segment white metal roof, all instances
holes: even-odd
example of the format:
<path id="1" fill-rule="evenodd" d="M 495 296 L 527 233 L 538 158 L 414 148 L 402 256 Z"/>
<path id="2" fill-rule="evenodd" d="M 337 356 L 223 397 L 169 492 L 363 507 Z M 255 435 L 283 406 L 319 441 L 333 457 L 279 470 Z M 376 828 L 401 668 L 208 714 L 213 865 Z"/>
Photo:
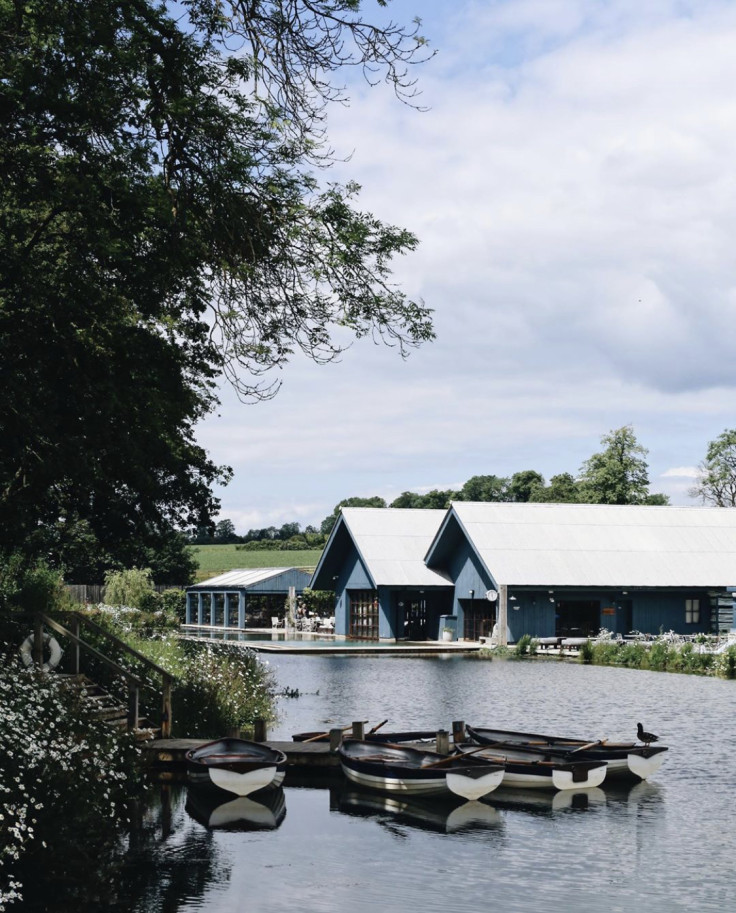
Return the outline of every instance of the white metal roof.
<path id="1" fill-rule="evenodd" d="M 498 583 L 506 585 L 719 587 L 736 584 L 736 509 L 718 508 L 561 504 L 453 502 L 454 511 L 488 569 Z"/>
<path id="2" fill-rule="evenodd" d="M 274 568 L 233 569 L 225 573 L 195 584 L 192 588 L 203 588 L 222 587 L 245 588 L 292 570 L 292 567 L 278 567 Z"/>
<path id="3" fill-rule="evenodd" d="M 424 564 L 424 557 L 440 525 L 446 514 L 446 510 L 342 507 L 342 516 L 376 586 L 446 586 L 452 582 L 446 574 L 429 568 Z"/>

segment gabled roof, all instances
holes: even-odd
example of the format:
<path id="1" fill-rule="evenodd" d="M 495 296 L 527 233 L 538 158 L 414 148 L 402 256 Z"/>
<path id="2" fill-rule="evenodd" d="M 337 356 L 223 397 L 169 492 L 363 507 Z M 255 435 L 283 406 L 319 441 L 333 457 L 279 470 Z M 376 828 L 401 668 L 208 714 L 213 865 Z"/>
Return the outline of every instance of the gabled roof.
<path id="1" fill-rule="evenodd" d="M 187 589 L 220 587 L 247 588 L 290 572 L 300 570 L 292 567 L 278 567 L 274 568 L 234 569 L 225 573 L 198 583 Z"/>
<path id="2" fill-rule="evenodd" d="M 525 586 L 590 586 L 718 587 L 736 584 L 736 509 L 717 508 L 528 503 L 454 502 L 450 508 L 478 555 L 498 584 Z M 441 535 L 437 536 L 427 553 L 428 563 L 441 552 Z"/>
<path id="3" fill-rule="evenodd" d="M 332 558 L 329 553 L 340 548 L 340 542 L 344 541 L 343 532 L 347 532 L 375 586 L 452 586 L 450 578 L 443 572 L 428 568 L 424 562 L 424 556 L 445 514 L 446 510 L 343 507 L 311 583 L 318 587 L 317 581 L 332 568 Z"/>

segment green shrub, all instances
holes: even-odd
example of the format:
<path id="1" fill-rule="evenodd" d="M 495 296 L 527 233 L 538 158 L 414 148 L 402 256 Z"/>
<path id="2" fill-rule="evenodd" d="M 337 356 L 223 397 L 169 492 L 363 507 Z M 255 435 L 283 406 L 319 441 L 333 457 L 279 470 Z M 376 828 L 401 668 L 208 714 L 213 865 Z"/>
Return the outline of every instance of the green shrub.
<path id="1" fill-rule="evenodd" d="M 671 661 L 669 648 L 667 644 L 658 640 L 650 647 L 647 657 L 647 667 L 652 670 L 657 671 L 665 671 L 668 667 Z"/>
<path id="2" fill-rule="evenodd" d="M 579 653 L 579 660 L 581 663 L 588 664 L 592 663 L 594 658 L 594 647 L 590 640 L 587 640 L 581 647 Z"/>
<path id="3" fill-rule="evenodd" d="M 591 661 L 595 664 L 604 665 L 612 665 L 619 664 L 619 653 L 622 645 L 618 643 L 607 641 L 597 642 L 592 644 L 592 657 Z"/>
<path id="4" fill-rule="evenodd" d="M 181 623 L 185 622 L 186 612 L 186 594 L 185 590 L 172 588 L 164 591 L 160 595 L 160 599 L 161 609 L 166 615 L 175 617 Z"/>
<path id="5" fill-rule="evenodd" d="M 715 672 L 720 676 L 728 679 L 732 679 L 736 678 L 736 645 L 730 645 L 724 653 L 720 654 L 715 657 Z"/>
<path id="6" fill-rule="evenodd" d="M 618 656 L 618 662 L 630 668 L 645 668 L 647 663 L 647 648 L 641 643 L 626 643 L 619 649 Z"/>
<path id="7" fill-rule="evenodd" d="M 174 711 L 173 730 L 180 737 L 216 738 L 232 730 L 251 729 L 256 719 L 274 720 L 274 685 L 272 674 L 258 659 L 254 652 L 232 644 L 216 643 L 177 642 L 183 650 L 173 701 Z"/>
<path id="8" fill-rule="evenodd" d="M 112 571 L 105 573 L 105 586 L 103 595 L 106 603 L 113 606 L 126 606 L 138 609 L 144 612 L 153 612 L 160 608 L 161 600 L 154 588 L 152 577 L 152 571 L 148 568 L 132 568 L 126 570 Z"/>
<path id="9" fill-rule="evenodd" d="M 515 648 L 515 656 L 522 657 L 530 653 L 530 647 L 532 640 L 531 635 L 525 633 L 518 641 Z"/>
<path id="10" fill-rule="evenodd" d="M 112 860 L 123 844 L 128 804 L 139 781 L 138 753 L 132 738 L 96 720 L 94 708 L 57 676 L 44 675 L 19 667 L 14 645 L 0 644 L 0 763 L 0 909 L 23 900 L 26 885 L 31 885 L 41 864 L 47 877 L 68 888 L 89 878 L 92 855 L 77 850 L 80 832 L 85 834 L 86 848 L 93 848 L 94 870 L 105 877 L 103 858 Z"/>

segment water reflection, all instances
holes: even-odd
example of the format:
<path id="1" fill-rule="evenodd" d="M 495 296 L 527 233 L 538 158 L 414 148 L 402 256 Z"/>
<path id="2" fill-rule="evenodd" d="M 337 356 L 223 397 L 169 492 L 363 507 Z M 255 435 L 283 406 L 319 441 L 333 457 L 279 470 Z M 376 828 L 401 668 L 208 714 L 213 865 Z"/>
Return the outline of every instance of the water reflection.
<path id="1" fill-rule="evenodd" d="M 224 829 L 234 831 L 274 830 L 280 826 L 286 816 L 286 804 L 282 788 L 263 793 L 257 800 L 249 797 L 223 798 L 214 794 L 209 790 L 200 790 L 190 786 L 188 790 L 185 809 L 190 816 L 208 829 Z"/>
<path id="2" fill-rule="evenodd" d="M 407 825 L 425 830 L 446 833 L 466 833 L 472 830 L 489 830 L 498 832 L 503 830 L 504 822 L 498 811 L 492 806 L 482 802 L 472 801 L 466 802 L 454 801 L 450 798 L 438 800 L 391 796 L 355 789 L 347 789 L 340 794 L 338 805 L 340 813 L 375 819 L 379 825 L 395 830 L 395 824 Z"/>

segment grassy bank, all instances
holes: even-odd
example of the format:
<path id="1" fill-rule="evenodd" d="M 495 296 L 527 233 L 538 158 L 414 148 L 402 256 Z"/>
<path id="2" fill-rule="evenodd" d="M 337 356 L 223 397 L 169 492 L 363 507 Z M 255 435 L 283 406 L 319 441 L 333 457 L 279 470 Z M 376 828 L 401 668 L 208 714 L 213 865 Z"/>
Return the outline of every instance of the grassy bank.
<path id="1" fill-rule="evenodd" d="M 203 580 L 234 569 L 243 569 L 273 567 L 296 567 L 312 569 L 316 566 L 321 555 L 321 549 L 297 551 L 279 550 L 265 550 L 261 551 L 239 550 L 235 544 L 228 545 L 203 545 L 191 546 L 191 550 L 198 562 L 197 581 Z"/>

